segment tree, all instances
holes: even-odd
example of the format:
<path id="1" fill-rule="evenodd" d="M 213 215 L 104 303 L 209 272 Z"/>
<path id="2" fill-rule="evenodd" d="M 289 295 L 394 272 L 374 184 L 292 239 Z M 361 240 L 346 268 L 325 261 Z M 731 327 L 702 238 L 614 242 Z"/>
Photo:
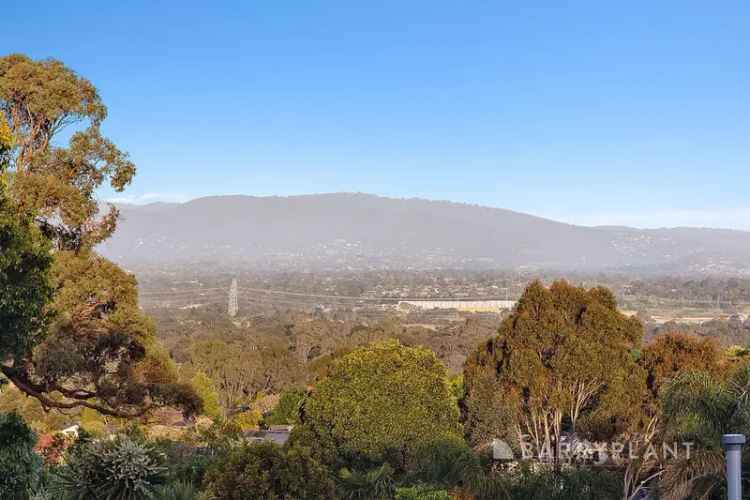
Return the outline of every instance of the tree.
<path id="1" fill-rule="evenodd" d="M 604 288 L 583 289 L 558 280 L 548 289 L 537 281 L 529 285 L 512 314 L 501 323 L 498 336 L 480 347 L 467 361 L 465 375 L 467 408 L 481 406 L 475 399 L 486 397 L 489 383 L 502 397 L 503 413 L 511 416 L 517 436 L 529 436 L 536 450 L 557 462 L 564 421 L 568 423 L 570 431 L 575 432 L 578 423 L 584 417 L 600 416 L 610 420 L 627 417 L 639 407 L 641 393 L 644 389 L 645 374 L 637 364 L 633 351 L 640 343 L 643 329 L 637 319 L 627 317 L 618 312 L 613 294 Z"/>
<path id="2" fill-rule="evenodd" d="M 205 373 L 213 382 L 219 395 L 220 404 L 225 408 L 230 409 L 253 400 L 261 392 L 282 390 L 286 385 L 296 383 L 302 375 L 298 359 L 290 352 L 288 347 L 272 339 L 265 339 L 261 342 L 248 343 L 246 337 L 235 341 L 213 340 L 202 340 L 194 342 L 191 346 L 189 354 L 192 367 Z"/>
<path id="3" fill-rule="evenodd" d="M 656 337 L 651 343 L 644 348 L 639 363 L 647 370 L 647 384 L 654 397 L 658 397 L 661 388 L 684 371 L 704 371 L 709 373 L 716 374 L 721 370 L 722 356 L 716 341 L 712 339 L 695 337 L 682 333 L 667 333 Z"/>
<path id="4" fill-rule="evenodd" d="M 265 425 L 295 425 L 299 423 L 300 411 L 307 393 L 300 389 L 291 389 L 282 392 L 278 403 L 274 409 L 264 419 Z"/>
<path id="5" fill-rule="evenodd" d="M 0 171 L 9 168 L 11 157 L 10 153 L 13 147 L 13 138 L 11 130 L 6 121 L 4 116 L 0 115 Z"/>
<path id="6" fill-rule="evenodd" d="M 33 487 L 36 483 L 42 467 L 42 459 L 32 450 L 37 439 L 34 433 L 21 417 L 14 413 L 0 414 L 0 471 L 0 498 L 11 500 L 22 500 L 26 498 L 27 490 Z"/>
<path id="7" fill-rule="evenodd" d="M 46 306 L 52 296 L 53 291 L 50 281 L 50 269 L 52 261 L 49 252 L 49 245 L 36 228 L 30 217 L 19 217 L 14 204 L 7 194 L 7 186 L 0 177 L 0 269 L 0 322 L 3 330 L 0 336 L 0 362 L 22 356 L 42 339 L 50 318 Z"/>
<path id="8" fill-rule="evenodd" d="M 310 426 L 316 434 L 323 436 L 322 441 L 332 440 L 343 455 L 363 458 L 374 463 L 390 461 L 395 468 L 402 468 L 411 460 L 422 445 L 437 438 L 458 434 L 458 409 L 452 396 L 445 368 L 429 349 L 405 347 L 396 342 L 385 342 L 357 349 L 334 362 L 327 377 L 318 384 L 306 401 L 304 407 L 305 425 Z"/>
<path id="9" fill-rule="evenodd" d="M 76 74 L 59 61 L 53 60 L 34 61 L 24 55 L 15 54 L 0 58 L 0 107 L 12 133 L 14 153 L 10 165 L 15 174 L 15 182 L 23 207 L 42 219 L 45 226 L 55 236 L 60 247 L 77 249 L 86 246 L 90 247 L 105 239 L 114 231 L 117 213 L 114 207 L 97 222 L 98 205 L 94 197 L 96 188 L 108 179 L 115 190 L 122 191 L 131 181 L 135 173 L 135 167 L 126 154 L 101 135 L 100 126 L 107 114 L 106 108 L 92 83 Z M 84 125 L 83 130 L 73 133 L 67 148 L 52 146 L 55 135 L 70 125 Z"/>
<path id="10" fill-rule="evenodd" d="M 664 387 L 668 387 L 672 381 L 689 371 L 702 371 L 717 375 L 722 368 L 723 360 L 716 341 L 712 339 L 703 339 L 677 332 L 673 332 L 660 335 L 644 348 L 639 359 L 639 364 L 646 370 L 647 376 L 646 381 L 648 390 L 644 395 L 642 410 L 647 421 L 634 441 L 638 443 L 638 447 L 633 454 L 637 458 L 629 460 L 624 477 L 624 495 L 626 499 L 638 498 L 640 488 L 654 481 L 665 473 L 664 465 L 657 455 L 648 453 L 649 448 L 653 449 L 664 436 L 664 427 L 661 421 L 661 405 L 660 396 Z"/>
<path id="11" fill-rule="evenodd" d="M 213 382 L 204 372 L 198 372 L 191 379 L 191 384 L 203 401 L 203 413 L 207 416 L 214 418 L 221 416 L 221 408 L 219 404 L 219 397 L 213 386 Z"/>
<path id="12" fill-rule="evenodd" d="M 47 408 L 68 409 L 86 407 L 111 416 L 135 417 L 161 405 L 181 406 L 186 414 L 199 410 L 201 401 L 187 384 L 178 384 L 176 369 L 155 342 L 152 323 L 139 312 L 135 278 L 94 252 L 94 247 L 113 233 L 119 212 L 113 207 L 101 215 L 95 190 L 105 182 L 120 192 L 130 183 L 136 168 L 124 153 L 100 134 L 100 126 L 106 115 L 106 109 L 93 85 L 56 60 L 34 61 L 25 56 L 16 54 L 0 58 L 0 176 L 5 184 L 1 209 L 5 234 L 17 233 L 11 240 L 19 249 L 6 257 L 5 247 L 0 262 L 0 286 L 12 300 L 1 300 L 0 314 L 11 321 L 11 328 L 3 332 L 0 365 L 1 373 L 23 392 L 38 399 Z M 64 127 L 75 124 L 78 128 L 65 148 L 52 141 Z M 49 242 L 46 248 L 37 233 L 25 228 L 31 220 Z M 49 262 L 49 244 L 54 249 L 53 263 Z M 41 282 L 48 279 L 52 288 Z"/>

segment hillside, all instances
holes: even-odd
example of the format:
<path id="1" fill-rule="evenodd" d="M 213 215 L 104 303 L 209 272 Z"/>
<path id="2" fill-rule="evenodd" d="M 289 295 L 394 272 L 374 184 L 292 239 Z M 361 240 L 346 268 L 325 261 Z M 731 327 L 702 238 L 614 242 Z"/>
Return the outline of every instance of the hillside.
<path id="1" fill-rule="evenodd" d="M 416 199 L 394 199 L 362 194 L 345 193 L 283 197 L 218 196 L 202 198 L 181 204 L 121 205 L 122 220 L 116 234 L 100 249 L 105 255 L 127 266 L 205 263 L 231 265 L 243 264 L 275 267 L 379 267 L 402 268 L 469 267 L 473 268 L 524 267 L 569 270 L 626 270 L 704 273 L 746 272 L 750 267 L 750 233 L 732 230 L 691 228 L 642 230 L 624 227 L 587 227 L 571 225 L 508 210 L 447 202 Z"/>

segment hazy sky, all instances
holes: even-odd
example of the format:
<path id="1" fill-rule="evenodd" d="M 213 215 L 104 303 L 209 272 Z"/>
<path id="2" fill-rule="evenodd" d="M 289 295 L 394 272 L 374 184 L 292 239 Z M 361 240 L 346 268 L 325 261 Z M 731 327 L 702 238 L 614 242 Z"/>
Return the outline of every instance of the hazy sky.
<path id="1" fill-rule="evenodd" d="M 122 196 L 132 201 L 179 200 L 212 194 L 282 195 L 319 192 L 358 191 L 400 197 L 444 199 L 497 206 L 583 224 L 629 224 L 638 226 L 705 225 L 750 229 L 750 3 L 746 1 L 512 2 L 489 1 L 398 1 L 136 2 L 43 2 L 7 0 L 0 9 L 0 53 L 23 52 L 35 58 L 57 57 L 96 84 L 110 110 L 104 132 L 130 153 L 140 169 L 136 181 Z"/>

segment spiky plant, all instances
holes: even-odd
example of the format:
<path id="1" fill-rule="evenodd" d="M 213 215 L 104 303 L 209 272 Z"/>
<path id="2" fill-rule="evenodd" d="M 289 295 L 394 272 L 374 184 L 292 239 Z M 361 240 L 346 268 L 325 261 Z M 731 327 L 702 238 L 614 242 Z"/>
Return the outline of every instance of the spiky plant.
<path id="1" fill-rule="evenodd" d="M 662 397 L 665 426 L 665 441 L 694 442 L 695 449 L 689 458 L 683 457 L 666 464 L 660 483 L 663 499 L 676 500 L 684 498 L 709 498 L 719 492 L 724 482 L 723 453 L 720 444 L 721 435 L 728 433 L 747 433 L 750 429 L 750 365 L 738 369 L 726 380 L 701 372 L 688 372 L 677 377 L 666 389 Z"/>
<path id="2" fill-rule="evenodd" d="M 394 471 L 392 467 L 386 463 L 381 466 L 364 471 L 351 470 L 344 468 L 339 471 L 339 490 L 342 496 L 348 500 L 383 500 L 392 498 L 395 492 L 395 485 L 393 477 Z"/>
<path id="3" fill-rule="evenodd" d="M 150 444 L 138 441 L 126 436 L 120 436 L 110 441 L 97 441 L 89 442 L 77 447 L 69 457 L 67 463 L 59 470 L 55 481 L 57 493 L 68 500 L 151 500 L 155 494 L 156 488 L 162 481 L 166 469 L 161 466 L 163 459 Z"/>
<path id="4" fill-rule="evenodd" d="M 199 493 L 195 486 L 188 482 L 179 481 L 164 485 L 158 488 L 154 496 L 154 500 L 197 500 L 199 497 Z"/>

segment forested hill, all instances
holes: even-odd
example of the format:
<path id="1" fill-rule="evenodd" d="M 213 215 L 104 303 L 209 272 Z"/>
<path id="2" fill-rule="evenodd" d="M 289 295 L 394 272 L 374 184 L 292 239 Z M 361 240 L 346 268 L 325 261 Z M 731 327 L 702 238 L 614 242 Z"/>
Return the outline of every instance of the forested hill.
<path id="1" fill-rule="evenodd" d="M 695 228 L 641 230 L 623 227 L 587 227 L 571 225 L 508 210 L 447 202 L 416 199 L 395 199 L 363 194 L 343 193 L 284 197 L 217 196 L 201 198 L 182 204 L 120 205 L 122 217 L 118 231 L 101 249 L 104 254 L 125 265 L 210 263 L 234 265 L 240 263 L 270 266 L 290 266 L 423 268 L 454 267 L 490 268 L 523 266 L 564 270 L 630 270 L 670 272 L 734 273 L 750 271 L 750 233 L 741 231 Z"/>

